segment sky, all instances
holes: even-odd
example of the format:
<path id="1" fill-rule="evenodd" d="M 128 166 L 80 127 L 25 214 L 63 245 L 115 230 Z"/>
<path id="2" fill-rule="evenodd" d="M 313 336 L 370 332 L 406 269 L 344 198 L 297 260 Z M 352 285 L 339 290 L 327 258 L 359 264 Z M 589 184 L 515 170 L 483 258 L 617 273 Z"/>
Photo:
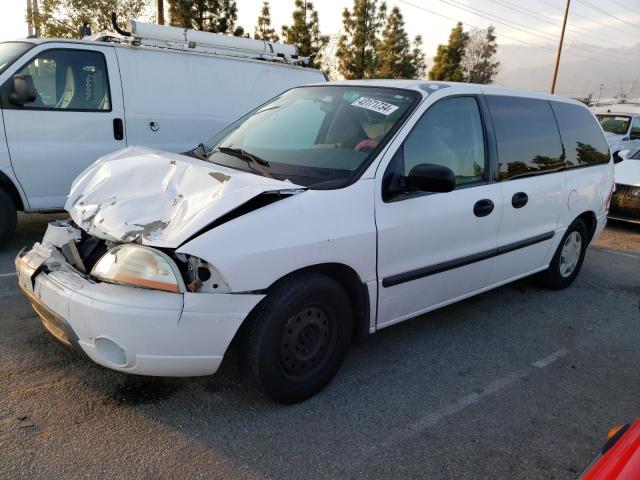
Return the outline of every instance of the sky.
<path id="1" fill-rule="evenodd" d="M 475 27 L 485 28 L 490 24 L 495 24 L 499 45 L 504 46 L 537 46 L 540 51 L 530 62 L 538 61 L 548 63 L 553 61 L 560 31 L 565 0 L 387 0 L 388 9 L 398 5 L 404 15 L 407 31 L 412 36 L 419 34 L 423 37 L 427 63 L 431 64 L 438 44 L 446 42 L 451 29 L 458 20 L 464 22 L 466 30 Z M 598 50 L 604 47 L 620 49 L 632 47 L 640 42 L 640 0 L 572 0 L 569 15 L 569 25 L 565 39 L 565 54 L 562 58 L 563 62 L 586 60 L 607 64 L 613 69 L 620 66 L 622 61 L 637 62 L 640 73 L 640 55 L 633 57 L 618 53 L 610 54 Z M 26 0 L 0 0 L 0 41 L 18 38 L 26 35 L 24 16 Z M 319 13 L 321 30 L 326 34 L 338 35 L 342 26 L 342 10 L 353 5 L 353 0 L 314 0 L 314 4 Z M 238 23 L 252 33 L 263 0 L 237 0 L 238 12 Z M 295 0 L 270 0 L 272 22 L 279 32 L 281 25 L 290 23 Z M 503 64 L 503 68 L 513 67 Z"/>

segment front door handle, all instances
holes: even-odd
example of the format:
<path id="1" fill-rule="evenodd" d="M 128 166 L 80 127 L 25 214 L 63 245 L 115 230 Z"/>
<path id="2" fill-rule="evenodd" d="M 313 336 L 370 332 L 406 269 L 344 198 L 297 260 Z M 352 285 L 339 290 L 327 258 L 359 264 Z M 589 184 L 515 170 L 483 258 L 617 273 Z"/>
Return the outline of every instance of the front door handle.
<path id="1" fill-rule="evenodd" d="M 114 139 L 119 140 L 123 140 L 124 136 L 124 131 L 123 122 L 121 118 L 114 118 L 113 123 L 113 131 Z"/>
<path id="2" fill-rule="evenodd" d="M 489 215 L 493 211 L 494 207 L 494 203 L 489 199 L 483 199 L 476 202 L 473 209 L 474 214 L 478 217 L 483 217 Z"/>
<path id="3" fill-rule="evenodd" d="M 512 197 L 512 206 L 517 209 L 523 207 L 527 204 L 528 200 L 528 195 L 524 192 L 516 192 Z"/>

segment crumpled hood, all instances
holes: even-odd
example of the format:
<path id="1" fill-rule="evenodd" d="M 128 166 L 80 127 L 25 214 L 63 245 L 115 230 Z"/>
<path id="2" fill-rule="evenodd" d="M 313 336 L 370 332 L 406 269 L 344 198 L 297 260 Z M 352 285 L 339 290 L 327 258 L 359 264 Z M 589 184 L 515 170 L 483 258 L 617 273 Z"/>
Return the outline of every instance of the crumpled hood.
<path id="1" fill-rule="evenodd" d="M 640 160 L 636 159 L 626 159 L 615 165 L 615 182 L 619 184 L 635 186 L 640 186 Z"/>
<path id="2" fill-rule="evenodd" d="M 128 147 L 101 158 L 84 171 L 73 183 L 65 207 L 76 224 L 91 234 L 103 239 L 119 242 L 139 242 L 146 245 L 161 247 L 177 247 L 190 237 L 220 217 L 262 193 L 288 191 L 300 192 L 306 189 L 287 181 L 282 181 L 228 168 L 185 156 L 142 147 Z"/>

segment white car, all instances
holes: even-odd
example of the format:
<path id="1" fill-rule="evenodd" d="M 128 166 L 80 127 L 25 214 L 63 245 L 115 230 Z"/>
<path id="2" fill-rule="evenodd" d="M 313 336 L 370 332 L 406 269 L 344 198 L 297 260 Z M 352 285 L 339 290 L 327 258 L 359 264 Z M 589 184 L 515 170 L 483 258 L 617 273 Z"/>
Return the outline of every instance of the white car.
<path id="1" fill-rule="evenodd" d="M 292 89 L 250 113 L 194 152 L 200 159 L 143 148 L 126 148 L 100 159 L 75 180 L 66 205 L 72 221 L 51 224 L 43 240 L 16 257 L 19 282 L 46 327 L 59 340 L 78 347 L 99 364 L 127 373 L 169 376 L 207 375 L 216 372 L 231 341 L 236 337 L 244 366 L 270 398 L 286 403 L 300 401 L 320 391 L 337 372 L 353 339 L 537 272 L 548 286 L 559 289 L 570 285 L 579 272 L 588 245 L 604 227 L 615 174 L 605 137 L 594 116 L 583 105 L 565 98 L 466 84 L 379 80 L 330 83 Z"/>
<path id="2" fill-rule="evenodd" d="M 615 165 L 615 175 L 616 189 L 613 195 L 609 214 L 609 218 L 634 223 L 640 223 L 640 150 L 630 150 L 619 152 L 620 157 L 625 160 Z"/>
<path id="3" fill-rule="evenodd" d="M 624 103 L 592 108 L 604 131 L 612 152 L 628 149 L 636 149 L 640 147 L 640 105 Z"/>
<path id="4" fill-rule="evenodd" d="M 17 212 L 62 211 L 73 179 L 100 157 L 127 146 L 142 145 L 174 152 L 184 152 L 276 95 L 292 87 L 324 81 L 325 77 L 321 71 L 294 65 L 300 60 L 294 46 L 133 21 L 123 33 L 104 33 L 82 40 L 36 38 L 0 43 L 0 244 L 12 237 L 16 229 Z"/>

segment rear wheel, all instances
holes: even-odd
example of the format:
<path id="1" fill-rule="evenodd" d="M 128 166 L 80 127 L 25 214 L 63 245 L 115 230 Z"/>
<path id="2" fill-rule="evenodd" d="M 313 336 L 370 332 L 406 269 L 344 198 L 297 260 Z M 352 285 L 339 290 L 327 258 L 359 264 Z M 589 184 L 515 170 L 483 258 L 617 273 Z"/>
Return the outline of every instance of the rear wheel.
<path id="1" fill-rule="evenodd" d="M 17 223 L 17 213 L 15 205 L 12 199 L 4 190 L 0 189 L 0 245 L 2 245 L 14 237 Z"/>
<path id="2" fill-rule="evenodd" d="M 587 228 L 581 219 L 576 219 L 569 227 L 562 239 L 547 270 L 541 273 L 540 277 L 542 284 L 552 289 L 562 289 L 568 287 L 576 278 L 581 268 L 588 244 Z"/>
<path id="3" fill-rule="evenodd" d="M 350 344 L 352 331 L 352 310 L 348 296 L 337 282 L 322 274 L 311 273 L 292 277 L 279 284 L 273 289 L 252 314 L 246 331 L 241 353 L 244 365 L 253 380 L 269 397 L 278 402 L 287 404 L 302 401 L 323 389 L 333 378 L 343 362 Z"/>

